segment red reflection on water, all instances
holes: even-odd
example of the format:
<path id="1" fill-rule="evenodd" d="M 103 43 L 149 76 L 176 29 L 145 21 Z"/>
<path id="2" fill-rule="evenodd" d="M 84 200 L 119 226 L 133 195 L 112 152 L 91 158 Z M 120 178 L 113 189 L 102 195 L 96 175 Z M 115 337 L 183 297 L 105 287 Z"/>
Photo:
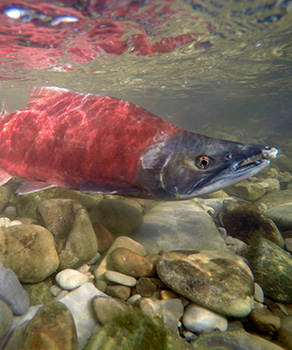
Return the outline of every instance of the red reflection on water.
<path id="1" fill-rule="evenodd" d="M 145 56 L 150 54 L 171 52 L 186 44 L 196 41 L 198 33 L 192 32 L 163 36 L 163 29 L 175 14 L 179 16 L 181 10 L 174 0 L 148 1 L 146 5 L 141 5 L 136 1 L 105 0 L 101 1 L 91 1 L 86 8 L 80 11 L 76 9 L 71 1 L 63 0 L 63 6 L 45 3 L 34 0 L 28 2 L 24 0 L 18 0 L 13 3 L 13 8 L 9 2 L 2 1 L 0 7 L 0 65 L 5 64 L 6 69 L 12 69 L 19 64 L 27 68 L 42 69 L 52 67 L 62 60 L 67 59 L 74 62 L 88 62 L 96 58 L 102 53 L 115 56 L 122 56 L 126 51 L 140 56 Z M 67 64 L 59 70 L 73 69 Z M 16 9 L 17 15 L 13 17 L 11 13 L 12 9 Z"/>

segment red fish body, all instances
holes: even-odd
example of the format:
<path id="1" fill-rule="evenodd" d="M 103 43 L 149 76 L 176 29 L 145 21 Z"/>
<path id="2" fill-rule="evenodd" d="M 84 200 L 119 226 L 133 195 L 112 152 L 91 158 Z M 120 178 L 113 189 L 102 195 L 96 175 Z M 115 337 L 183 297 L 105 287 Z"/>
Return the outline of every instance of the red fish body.
<path id="1" fill-rule="evenodd" d="M 265 149 L 265 159 L 271 148 L 255 145 L 218 140 L 189 132 L 170 124 L 149 112 L 129 102 L 105 96 L 72 92 L 68 90 L 52 87 L 34 87 L 27 108 L 2 116 L 0 120 L 0 183 L 4 183 L 13 175 L 32 181 L 20 189 L 21 194 L 52 186 L 57 186 L 87 191 L 142 195 L 148 194 L 163 198 L 189 198 L 198 193 L 198 184 L 219 169 L 226 153 L 247 158 L 256 154 L 262 156 Z M 210 165 L 217 156 L 216 167 L 210 171 Z M 200 164 L 200 157 L 206 157 L 207 161 Z M 269 161 L 263 161 L 258 171 Z"/>

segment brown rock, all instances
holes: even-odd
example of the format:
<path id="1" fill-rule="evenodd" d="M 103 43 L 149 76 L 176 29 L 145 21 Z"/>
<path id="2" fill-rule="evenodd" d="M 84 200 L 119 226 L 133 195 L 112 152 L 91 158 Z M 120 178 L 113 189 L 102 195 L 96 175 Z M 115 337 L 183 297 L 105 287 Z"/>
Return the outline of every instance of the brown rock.
<path id="1" fill-rule="evenodd" d="M 16 274 L 20 281 L 27 283 L 36 283 L 43 280 L 55 272 L 59 265 L 59 260 L 57 252 L 56 252 L 54 239 L 51 233 L 46 229 L 37 225 L 16 225 L 18 226 L 0 227 L 0 260 L 6 268 L 11 268 Z"/>
<path id="2" fill-rule="evenodd" d="M 149 278 L 145 277 L 141 277 L 138 281 L 136 285 L 136 289 L 137 293 L 141 295 L 143 297 L 151 297 L 157 290 L 158 289 L 156 284 Z"/>
<path id="3" fill-rule="evenodd" d="M 80 266 L 89 260 L 95 255 L 98 248 L 96 236 L 85 208 L 76 201 L 69 199 L 49 199 L 38 204 L 37 211 L 40 222 L 52 233 L 55 239 L 57 252 L 58 252 L 60 260 L 60 265 L 59 269 L 71 268 L 75 268 Z"/>
<path id="4" fill-rule="evenodd" d="M 155 268 L 153 263 L 152 263 L 146 258 L 126 248 L 116 248 L 111 254 L 108 262 L 109 266 L 118 271 L 133 277 L 138 277 L 153 276 L 155 273 Z"/>
<path id="5" fill-rule="evenodd" d="M 108 285 L 105 291 L 106 294 L 119 299 L 126 300 L 130 297 L 131 293 L 131 288 L 126 286 L 118 285 Z"/>
<path id="6" fill-rule="evenodd" d="M 273 221 L 263 216 L 256 204 L 248 202 L 236 202 L 229 200 L 223 202 L 223 213 L 222 218 L 223 224 L 229 235 L 239 239 L 248 244 L 250 244 L 254 239 L 256 240 L 260 237 L 268 239 L 281 247 L 284 247 L 284 239 Z"/>
<path id="7" fill-rule="evenodd" d="M 286 349 L 292 349 L 292 331 L 291 333 L 292 325 L 292 316 L 288 316 L 281 319 L 281 325 L 279 331 L 278 329 L 276 340 Z"/>
<path id="8" fill-rule="evenodd" d="M 27 350 L 51 349 L 58 350 L 72 350 L 77 349 L 77 336 L 74 321 L 70 312 L 64 304 L 54 301 L 45 305 L 37 312 L 35 316 L 30 322 L 25 330 L 23 349 Z"/>
<path id="9" fill-rule="evenodd" d="M 142 245 L 128 237 L 124 236 L 117 237 L 109 249 L 103 257 L 103 258 L 99 260 L 94 269 L 94 274 L 96 279 L 103 279 L 104 272 L 105 273 L 111 267 L 108 267 L 108 261 L 110 260 L 110 256 L 113 251 L 117 248 L 122 248 L 120 247 L 126 248 L 132 251 L 137 253 L 139 255 L 144 256 L 146 255 L 146 251 L 144 247 Z"/>
<path id="10" fill-rule="evenodd" d="M 95 232 L 98 244 L 98 250 L 101 254 L 103 252 L 110 247 L 111 244 L 113 243 L 114 239 L 113 235 L 101 224 L 97 223 L 93 223 L 92 226 Z"/>
<path id="11" fill-rule="evenodd" d="M 280 327 L 281 322 L 280 318 L 267 309 L 261 308 L 254 308 L 249 316 L 249 318 L 253 324 L 254 324 L 257 329 L 263 332 L 267 332 L 268 333 L 277 331 Z"/>
<path id="12" fill-rule="evenodd" d="M 95 297 L 92 303 L 94 312 L 99 322 L 104 325 L 105 324 L 112 321 L 119 313 L 132 309 L 132 306 L 123 300 L 117 298 L 109 297 L 110 298 L 102 297 Z"/>

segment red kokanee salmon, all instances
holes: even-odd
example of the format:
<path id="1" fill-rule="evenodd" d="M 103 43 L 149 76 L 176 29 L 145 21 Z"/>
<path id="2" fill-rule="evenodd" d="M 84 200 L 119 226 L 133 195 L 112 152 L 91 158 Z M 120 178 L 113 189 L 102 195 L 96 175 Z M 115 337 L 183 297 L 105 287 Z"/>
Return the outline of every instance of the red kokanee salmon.
<path id="1" fill-rule="evenodd" d="M 185 199 L 214 191 L 252 176 L 267 166 L 271 158 L 275 158 L 278 152 L 274 147 L 220 140 L 191 132 L 180 128 L 169 123 L 138 106 L 123 100 L 100 95 L 79 93 L 55 87 L 32 87 L 31 96 L 26 108 L 9 114 L 3 114 L 0 119 L 0 184 L 7 182 L 13 175 L 27 180 L 18 189 L 19 194 L 32 192 L 54 186 L 76 189 L 88 192 L 102 192 L 145 197 L 149 196 L 164 199 Z"/>

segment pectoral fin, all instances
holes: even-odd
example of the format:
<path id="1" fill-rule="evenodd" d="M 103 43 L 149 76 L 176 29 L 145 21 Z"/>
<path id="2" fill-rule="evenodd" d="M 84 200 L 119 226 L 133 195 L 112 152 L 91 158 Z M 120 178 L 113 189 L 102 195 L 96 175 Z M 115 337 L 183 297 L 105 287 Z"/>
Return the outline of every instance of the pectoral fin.
<path id="1" fill-rule="evenodd" d="M 20 185 L 16 191 L 16 193 L 21 195 L 36 192 L 50 188 L 55 187 L 57 186 L 53 184 L 49 184 L 45 182 L 37 181 L 26 181 Z"/>
<path id="2" fill-rule="evenodd" d="M 8 182 L 12 177 L 11 175 L 4 170 L 0 168 L 0 186 L 1 186 Z"/>

